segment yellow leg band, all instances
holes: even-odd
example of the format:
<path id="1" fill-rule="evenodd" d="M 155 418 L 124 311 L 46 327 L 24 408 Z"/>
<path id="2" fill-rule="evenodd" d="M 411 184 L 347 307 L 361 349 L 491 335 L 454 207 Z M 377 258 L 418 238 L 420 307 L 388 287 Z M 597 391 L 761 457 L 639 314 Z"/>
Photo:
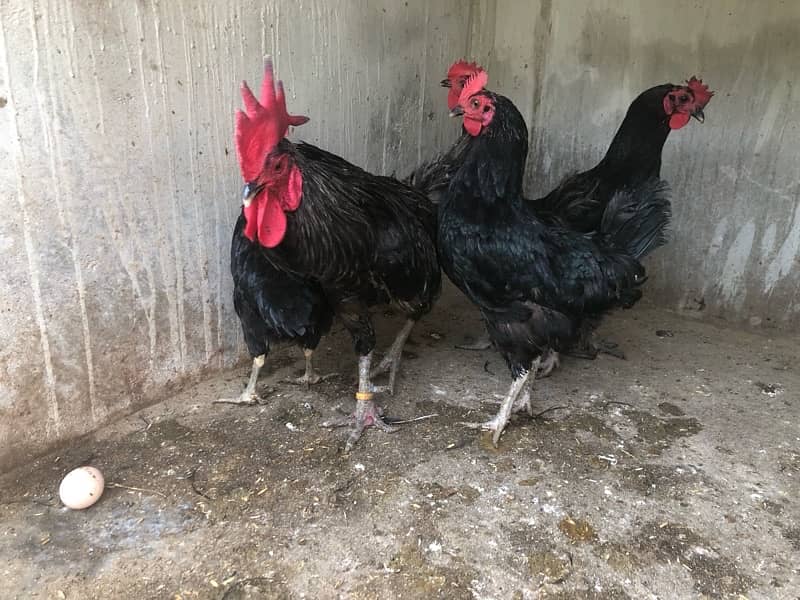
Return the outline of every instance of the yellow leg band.
<path id="1" fill-rule="evenodd" d="M 371 392 L 356 392 L 355 396 L 356 400 L 361 401 L 371 401 L 373 398 L 374 394 Z"/>

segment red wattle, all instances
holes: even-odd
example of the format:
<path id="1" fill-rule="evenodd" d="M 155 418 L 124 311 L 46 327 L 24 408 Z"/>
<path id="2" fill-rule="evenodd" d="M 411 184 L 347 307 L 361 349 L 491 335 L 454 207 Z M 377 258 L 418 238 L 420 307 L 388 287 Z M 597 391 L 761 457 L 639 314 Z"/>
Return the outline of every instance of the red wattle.
<path id="1" fill-rule="evenodd" d="M 279 201 L 271 197 L 268 191 L 264 190 L 253 199 L 250 205 L 244 208 L 245 222 L 244 235 L 252 242 L 257 242 L 263 246 L 269 248 L 277 246 L 282 240 L 286 232 L 287 222 Z"/>
<path id="2" fill-rule="evenodd" d="M 272 198 L 267 191 L 262 192 L 263 197 L 259 203 L 258 214 L 258 240 L 261 245 L 268 248 L 272 248 L 278 245 L 282 240 L 286 231 L 287 221 L 279 202 Z"/>
<path id="3" fill-rule="evenodd" d="M 477 120 L 467 117 L 465 117 L 463 122 L 464 126 L 468 133 L 474 137 L 480 134 L 482 126 L 481 120 Z"/>
<path id="4" fill-rule="evenodd" d="M 245 223 L 244 234 L 250 241 L 256 241 L 265 247 L 272 248 L 279 245 L 286 233 L 287 225 L 287 218 L 283 211 L 290 212 L 297 210 L 301 203 L 303 182 L 300 170 L 296 165 L 292 165 L 285 186 L 280 187 L 279 191 L 271 188 L 265 188 L 254 197 L 250 205 L 244 208 Z"/>
<path id="5" fill-rule="evenodd" d="M 669 125 L 671 129 L 676 130 L 681 128 L 687 124 L 691 118 L 689 114 L 677 112 L 672 114 L 669 120 Z"/>

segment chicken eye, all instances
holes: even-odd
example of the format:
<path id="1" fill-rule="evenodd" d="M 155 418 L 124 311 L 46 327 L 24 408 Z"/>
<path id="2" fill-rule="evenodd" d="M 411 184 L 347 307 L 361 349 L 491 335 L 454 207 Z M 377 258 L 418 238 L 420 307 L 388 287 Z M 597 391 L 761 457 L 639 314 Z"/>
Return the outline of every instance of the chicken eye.
<path id="1" fill-rule="evenodd" d="M 477 98 L 472 100 L 472 104 L 473 108 L 478 108 L 480 105 L 480 103 L 478 99 Z"/>
<path id="2" fill-rule="evenodd" d="M 685 102 L 689 100 L 688 96 L 686 94 L 682 94 L 679 99 L 681 102 Z"/>

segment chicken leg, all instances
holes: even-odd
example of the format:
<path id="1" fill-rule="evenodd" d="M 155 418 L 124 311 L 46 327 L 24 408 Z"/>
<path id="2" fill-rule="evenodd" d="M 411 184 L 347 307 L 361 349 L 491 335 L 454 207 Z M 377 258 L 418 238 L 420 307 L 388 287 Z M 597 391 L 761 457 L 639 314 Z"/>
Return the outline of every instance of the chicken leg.
<path id="1" fill-rule="evenodd" d="M 215 400 L 214 403 L 223 403 L 245 405 L 252 405 L 265 403 L 264 399 L 260 397 L 256 391 L 256 385 L 261 368 L 265 365 L 266 354 L 262 354 L 257 356 L 253 359 L 253 363 L 250 378 L 245 389 L 238 398 L 223 398 Z"/>
<path id="2" fill-rule="evenodd" d="M 560 357 L 559 353 L 552 349 L 547 349 L 540 360 L 539 366 L 536 374 L 536 378 L 539 379 L 547 377 L 556 369 L 560 366 Z"/>
<path id="3" fill-rule="evenodd" d="M 535 377 L 529 377 L 525 388 L 515 402 L 512 408 L 512 413 L 517 413 L 525 410 L 529 416 L 534 416 L 533 408 L 531 403 L 533 392 L 534 383 L 545 366 L 542 365 L 542 358 L 538 357 L 532 364 L 530 372 L 536 375 Z M 556 356 L 558 355 L 551 350 L 547 352 L 553 352 Z"/>
<path id="4" fill-rule="evenodd" d="M 295 379 L 286 380 L 286 383 L 301 385 L 303 385 L 307 391 L 310 387 L 310 386 L 335 376 L 338 374 L 334 373 L 330 373 L 325 375 L 320 375 L 315 372 L 312 362 L 312 358 L 314 350 L 307 348 L 304 349 L 305 365 L 305 371 L 303 375 Z"/>
<path id="5" fill-rule="evenodd" d="M 501 404 L 499 411 L 491 420 L 481 423 L 462 423 L 468 428 L 488 430 L 495 432 L 492 437 L 493 444 L 496 448 L 501 435 L 509 420 L 516 403 L 519 395 L 527 383 L 530 373 L 538 367 L 539 359 L 537 359 L 532 366 L 531 371 L 524 371 L 516 378 L 512 382 L 507 394 Z M 528 390 L 528 396 L 527 401 L 523 395 L 524 405 L 519 408 L 527 408 L 531 411 L 530 404 L 530 396 Z"/>
<path id="6" fill-rule="evenodd" d="M 408 319 L 399 332 L 396 337 L 390 348 L 377 367 L 370 372 L 370 377 L 374 377 L 389 370 L 389 382 L 387 387 L 390 394 L 393 394 L 395 380 L 401 361 L 403 348 L 416 322 L 414 319 Z"/>
<path id="7" fill-rule="evenodd" d="M 383 410 L 376 405 L 373 399 L 374 394 L 388 390 L 387 386 L 375 386 L 370 379 L 370 371 L 372 356 L 372 352 L 366 355 L 359 358 L 359 378 L 358 391 L 356 395 L 356 411 L 351 415 L 346 417 L 333 419 L 322 423 L 322 427 L 332 427 L 351 426 L 350 432 L 345 448 L 345 452 L 350 452 L 358 441 L 367 427 L 374 426 L 387 433 L 395 432 L 399 428 L 388 425 L 383 419 Z"/>

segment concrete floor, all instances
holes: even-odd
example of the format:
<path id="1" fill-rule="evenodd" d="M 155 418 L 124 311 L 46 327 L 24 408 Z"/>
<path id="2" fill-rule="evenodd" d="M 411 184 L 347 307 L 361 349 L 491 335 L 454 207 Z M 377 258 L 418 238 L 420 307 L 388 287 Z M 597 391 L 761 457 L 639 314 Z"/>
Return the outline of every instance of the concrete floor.
<path id="1" fill-rule="evenodd" d="M 350 456 L 342 454 L 344 431 L 324 431 L 318 423 L 352 403 L 356 367 L 347 338 L 340 330 L 321 344 L 319 370 L 343 373 L 307 392 L 278 381 L 301 370 L 301 353 L 289 347 L 273 354 L 263 384 L 272 390 L 268 405 L 252 407 L 212 405 L 210 400 L 242 389 L 247 367 L 201 383 L 58 452 L 0 478 L 0 598 L 227 598 L 752 598 L 799 598 L 800 594 L 800 378 L 797 341 L 724 329 L 644 306 L 610 318 L 601 332 L 621 344 L 629 359 L 565 360 L 561 370 L 539 383 L 535 404 L 543 413 L 535 419 L 516 417 L 495 450 L 487 438 L 458 424 L 492 414 L 509 381 L 506 367 L 493 351 L 469 352 L 452 349 L 467 331 L 479 331 L 475 312 L 450 290 L 447 297 L 413 334 L 396 396 L 382 399 L 390 416 L 439 415 L 389 435 L 371 430 Z M 85 512 L 63 510 L 54 494 L 64 472 L 87 462 L 101 468 L 110 484 L 99 503 Z M 398 319 L 381 319 L 381 341 L 387 345 Z"/>

